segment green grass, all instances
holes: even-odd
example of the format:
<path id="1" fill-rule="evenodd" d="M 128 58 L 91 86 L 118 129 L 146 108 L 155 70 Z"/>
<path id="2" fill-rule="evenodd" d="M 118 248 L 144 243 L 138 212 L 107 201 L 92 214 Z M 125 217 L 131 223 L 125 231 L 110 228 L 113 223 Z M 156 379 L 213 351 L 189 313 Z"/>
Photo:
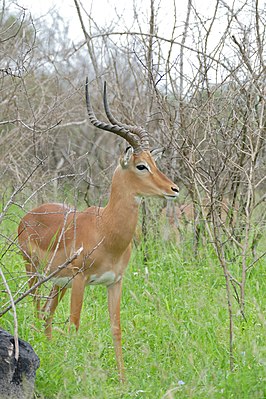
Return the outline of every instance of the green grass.
<path id="1" fill-rule="evenodd" d="M 36 380 L 36 397 L 50 399 L 55 398 L 70 399 L 116 399 L 120 398 L 163 399 L 182 398 L 209 399 L 213 398 L 266 399 L 266 333 L 265 310 L 266 306 L 265 287 L 265 259 L 257 263 L 247 277 L 246 322 L 238 314 L 238 306 L 234 302 L 234 345 L 235 371 L 230 373 L 229 362 L 229 342 L 227 306 L 223 274 L 210 248 L 201 248 L 197 257 L 193 256 L 192 246 L 187 242 L 177 247 L 155 241 L 149 243 L 148 277 L 146 273 L 141 248 L 135 249 L 124 279 L 121 315 L 123 334 L 123 349 L 127 381 L 123 386 L 118 382 L 107 309 L 106 289 L 102 287 L 87 287 L 79 333 L 68 333 L 67 321 L 69 313 L 69 295 L 64 298 L 55 315 L 53 340 L 48 342 L 44 335 L 42 322 L 35 318 L 31 297 L 27 298 L 17 306 L 19 325 L 19 336 L 31 344 L 40 358 L 41 363 Z M 15 248 L 2 258 L 2 266 L 11 272 L 9 283 L 13 290 L 23 285 L 23 279 L 17 277 L 24 275 L 23 261 Z M 0 318 L 0 326 L 13 333 L 13 319 L 11 312 Z M 2 305 L 7 299 L 1 281 L 0 292 Z"/>

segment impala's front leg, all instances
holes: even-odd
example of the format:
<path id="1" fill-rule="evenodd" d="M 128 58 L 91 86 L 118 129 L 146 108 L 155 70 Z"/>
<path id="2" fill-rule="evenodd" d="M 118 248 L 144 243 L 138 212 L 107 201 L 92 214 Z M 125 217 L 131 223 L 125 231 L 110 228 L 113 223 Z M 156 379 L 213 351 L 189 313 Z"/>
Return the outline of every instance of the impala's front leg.
<path id="1" fill-rule="evenodd" d="M 80 323 L 80 315 L 82 307 L 84 294 L 84 290 L 86 285 L 86 280 L 83 275 L 83 273 L 79 272 L 73 279 L 71 295 L 70 325 L 70 327 L 72 323 L 76 326 L 76 331 L 78 331 Z"/>
<path id="2" fill-rule="evenodd" d="M 117 365 L 119 374 L 119 378 L 122 383 L 125 379 L 124 372 L 124 368 L 122 352 L 121 337 L 120 314 L 120 307 L 122 287 L 122 278 L 118 282 L 108 287 L 108 306 L 109 312 L 113 339 L 115 351 Z"/>

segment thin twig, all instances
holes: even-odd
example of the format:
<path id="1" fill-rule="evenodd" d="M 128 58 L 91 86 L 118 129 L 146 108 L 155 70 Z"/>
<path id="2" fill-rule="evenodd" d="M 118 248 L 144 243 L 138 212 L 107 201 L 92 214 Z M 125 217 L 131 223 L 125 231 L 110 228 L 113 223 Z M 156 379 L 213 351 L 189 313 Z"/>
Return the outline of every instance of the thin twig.
<path id="1" fill-rule="evenodd" d="M 40 286 L 54 277 L 63 269 L 65 268 L 74 260 L 80 255 L 83 250 L 83 247 L 80 247 L 72 256 L 61 265 L 58 266 L 57 269 L 46 277 L 39 281 L 35 284 L 28 290 L 16 300 L 11 303 L 6 309 L 1 312 L 0 313 L 0 317 L 1 317 L 11 309 L 13 304 L 15 305 L 18 303 L 34 291 Z"/>
<path id="2" fill-rule="evenodd" d="M 15 357 L 16 361 L 18 361 L 19 355 L 19 351 L 18 332 L 18 325 L 16 309 L 15 303 L 12 295 L 11 291 L 7 282 L 4 274 L 1 267 L 0 268 L 0 274 L 10 299 L 10 304 L 11 302 L 10 309 L 11 307 L 13 311 L 14 325 L 14 337 L 15 353 Z"/>

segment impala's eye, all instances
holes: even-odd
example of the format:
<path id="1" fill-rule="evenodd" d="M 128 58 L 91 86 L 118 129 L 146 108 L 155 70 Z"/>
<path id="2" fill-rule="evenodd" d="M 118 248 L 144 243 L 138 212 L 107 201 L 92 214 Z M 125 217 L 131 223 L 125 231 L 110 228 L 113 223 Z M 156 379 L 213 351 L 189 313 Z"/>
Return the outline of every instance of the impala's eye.
<path id="1" fill-rule="evenodd" d="M 145 170 L 149 170 L 148 169 L 144 164 L 140 164 L 136 166 L 137 169 L 141 171 Z"/>

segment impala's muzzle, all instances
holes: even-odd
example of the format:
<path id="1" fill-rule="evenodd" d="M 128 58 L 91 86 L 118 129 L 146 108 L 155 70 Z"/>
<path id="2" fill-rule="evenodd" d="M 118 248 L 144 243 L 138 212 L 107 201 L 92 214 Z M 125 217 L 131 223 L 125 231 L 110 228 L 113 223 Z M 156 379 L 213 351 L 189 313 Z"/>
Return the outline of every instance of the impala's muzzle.
<path id="1" fill-rule="evenodd" d="M 164 197 L 167 199 L 173 199 L 177 198 L 177 197 L 179 194 L 179 188 L 176 186 L 172 186 L 171 188 L 172 194 L 166 194 L 165 192 Z"/>

